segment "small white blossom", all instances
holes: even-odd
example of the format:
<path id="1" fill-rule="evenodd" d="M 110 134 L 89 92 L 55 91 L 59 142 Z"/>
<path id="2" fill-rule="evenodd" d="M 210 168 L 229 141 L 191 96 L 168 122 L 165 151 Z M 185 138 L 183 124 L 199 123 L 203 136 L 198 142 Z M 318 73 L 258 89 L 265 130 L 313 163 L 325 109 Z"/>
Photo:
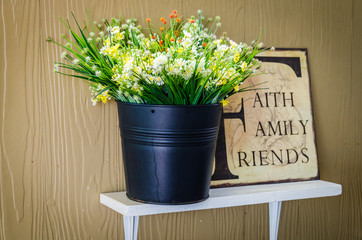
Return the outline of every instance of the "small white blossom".
<path id="1" fill-rule="evenodd" d="M 100 77 L 101 75 L 101 71 L 97 70 L 95 73 L 97 77 Z"/>
<path id="2" fill-rule="evenodd" d="M 74 63 L 72 64 L 77 64 L 81 61 L 80 60 L 75 58 L 75 60 L 74 58 L 72 62 Z"/>
<path id="3" fill-rule="evenodd" d="M 92 101 L 92 105 L 95 106 L 96 106 L 96 105 L 98 101 L 96 99 L 92 98 L 91 101 Z"/>
<path id="4" fill-rule="evenodd" d="M 66 58 L 67 54 L 68 53 L 64 51 L 61 55 L 61 58 L 64 59 Z"/>
<path id="5" fill-rule="evenodd" d="M 111 33 L 113 35 L 120 32 L 120 27 L 119 26 L 116 26 L 109 28 L 109 30 Z"/>
<path id="6" fill-rule="evenodd" d="M 56 64 L 54 66 L 54 72 L 58 72 L 59 70 L 59 66 L 60 65 Z"/>

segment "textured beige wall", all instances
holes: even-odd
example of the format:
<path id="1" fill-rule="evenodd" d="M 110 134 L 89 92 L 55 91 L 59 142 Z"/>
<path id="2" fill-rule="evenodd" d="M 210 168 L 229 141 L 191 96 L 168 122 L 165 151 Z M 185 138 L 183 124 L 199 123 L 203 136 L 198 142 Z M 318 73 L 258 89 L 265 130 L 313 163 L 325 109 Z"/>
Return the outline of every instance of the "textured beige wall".
<path id="1" fill-rule="evenodd" d="M 77 80 L 53 74 L 53 61 L 60 56 L 62 50 L 44 40 L 50 35 L 59 41 L 65 29 L 56 17 L 68 18 L 72 9 L 79 19 L 85 18 L 85 6 L 94 19 L 121 14 L 127 17 L 134 16 L 142 20 L 148 17 L 156 20 L 161 16 L 168 16 L 169 10 L 178 9 L 185 17 L 200 9 L 211 16 L 220 15 L 223 23 L 222 29 L 234 40 L 249 42 L 258 35 L 260 28 L 263 28 L 263 42 L 278 47 L 308 48 L 318 153 L 321 179 L 341 183 L 343 187 L 343 196 L 322 199 L 294 201 L 283 204 L 280 224 L 279 239 L 362 239 L 362 149 L 361 145 L 362 125 L 362 49 L 361 45 L 362 31 L 362 0 L 331 1 L 321 0 L 235 0 L 231 1 L 201 0 L 166 1 L 128 0 L 57 0 L 2 0 L 0 8 L 0 115 L 0 239 L 123 239 L 122 217 L 99 204 L 99 192 L 125 190 L 116 107 L 116 103 L 91 107 L 87 85 Z M 252 206 L 142 217 L 139 228 L 139 239 L 168 240 L 199 240 L 268 239 L 268 214 L 266 205 Z"/>

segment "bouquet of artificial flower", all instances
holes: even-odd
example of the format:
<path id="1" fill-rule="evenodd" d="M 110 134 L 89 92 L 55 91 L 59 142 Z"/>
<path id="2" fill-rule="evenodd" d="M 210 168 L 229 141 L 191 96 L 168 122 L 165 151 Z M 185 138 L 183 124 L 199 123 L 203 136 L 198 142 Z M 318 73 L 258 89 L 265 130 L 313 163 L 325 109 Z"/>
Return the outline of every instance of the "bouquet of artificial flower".
<path id="1" fill-rule="evenodd" d="M 259 39 L 253 42 L 250 46 L 244 43 L 237 43 L 231 40 L 224 35 L 217 37 L 216 32 L 221 25 L 219 17 L 204 19 L 202 12 L 198 10 L 198 17 L 193 16 L 184 21 L 174 10 L 169 16 L 168 20 L 161 18 L 162 27 L 157 27 L 147 18 L 147 28 L 142 29 L 134 18 L 125 20 L 114 18 L 110 20 L 103 20 L 103 24 L 90 23 L 90 27 L 81 28 L 74 17 L 79 33 L 72 29 L 69 22 L 65 23 L 69 29 L 73 40 L 64 37 L 68 43 L 64 45 L 54 42 L 67 50 L 61 55 L 65 62 L 58 62 L 55 66 L 55 72 L 83 79 L 89 82 L 93 97 L 92 100 L 94 104 L 100 101 L 105 103 L 112 98 L 118 101 L 134 103 L 187 105 L 204 104 L 227 103 L 226 98 L 234 93 L 250 90 L 250 87 L 241 87 L 240 85 L 259 68 L 261 63 L 254 57 L 263 50 Z M 59 68 L 70 69 L 76 73 L 59 72 Z"/>

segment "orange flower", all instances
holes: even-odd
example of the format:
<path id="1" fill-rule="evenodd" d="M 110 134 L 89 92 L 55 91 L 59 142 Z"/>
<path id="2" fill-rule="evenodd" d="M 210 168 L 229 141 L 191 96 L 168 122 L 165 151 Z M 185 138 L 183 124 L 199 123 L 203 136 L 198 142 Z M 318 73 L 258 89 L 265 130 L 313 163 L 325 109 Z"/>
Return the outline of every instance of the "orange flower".
<path id="1" fill-rule="evenodd" d="M 174 42 L 175 40 L 172 36 L 170 39 L 170 42 Z"/>
<path id="2" fill-rule="evenodd" d="M 146 18 L 146 20 L 148 23 L 152 20 L 150 18 Z"/>
<path id="3" fill-rule="evenodd" d="M 176 14 L 174 14 L 174 17 L 177 18 L 179 16 Z"/>
<path id="4" fill-rule="evenodd" d="M 152 36 L 152 39 L 155 39 L 155 36 Z"/>
<path id="5" fill-rule="evenodd" d="M 176 22 L 180 22 L 180 19 L 178 18 L 176 18 Z"/>
<path id="6" fill-rule="evenodd" d="M 208 44 L 204 42 L 202 45 L 204 47 Z"/>
<path id="7" fill-rule="evenodd" d="M 168 22 L 165 20 L 162 22 L 165 24 Z"/>
<path id="8" fill-rule="evenodd" d="M 188 19 L 191 24 L 195 22 L 196 21 L 192 19 Z"/>
<path id="9" fill-rule="evenodd" d="M 176 14 L 178 12 L 175 10 L 173 10 L 173 14 Z"/>
<path id="10" fill-rule="evenodd" d="M 161 29 L 159 30 L 164 31 L 164 28 L 162 27 L 159 28 Z"/>
<path id="11" fill-rule="evenodd" d="M 161 45 L 165 42 L 162 40 L 159 41 L 160 45 Z"/>
<path id="12" fill-rule="evenodd" d="M 175 16 L 172 14 L 170 14 L 169 17 L 172 18 Z"/>
<path id="13" fill-rule="evenodd" d="M 160 19 L 160 21 L 164 21 L 165 20 L 162 16 Z"/>

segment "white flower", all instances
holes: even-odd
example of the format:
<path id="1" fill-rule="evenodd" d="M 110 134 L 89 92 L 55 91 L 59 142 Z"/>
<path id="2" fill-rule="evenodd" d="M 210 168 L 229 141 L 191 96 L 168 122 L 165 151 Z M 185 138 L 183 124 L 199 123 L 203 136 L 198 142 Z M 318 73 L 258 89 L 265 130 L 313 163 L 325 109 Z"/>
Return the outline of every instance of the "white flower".
<path id="1" fill-rule="evenodd" d="M 81 61 L 78 59 L 73 59 L 72 63 L 73 61 L 73 64 L 77 64 Z"/>
<path id="2" fill-rule="evenodd" d="M 167 56 L 163 55 L 161 55 L 157 56 L 154 60 L 153 69 L 154 67 L 155 73 L 159 73 L 161 72 L 163 67 L 167 62 Z"/>
<path id="3" fill-rule="evenodd" d="M 228 50 L 230 48 L 228 46 L 223 44 L 223 45 L 218 46 L 217 50 L 220 51 L 224 52 Z"/>
<path id="4" fill-rule="evenodd" d="M 232 47 L 237 47 L 237 43 L 231 40 L 229 42 Z"/>
<path id="5" fill-rule="evenodd" d="M 93 36 L 94 38 L 95 34 L 94 32 L 90 32 L 89 34 L 92 38 Z"/>
<path id="6" fill-rule="evenodd" d="M 125 65 L 123 67 L 123 71 L 124 73 L 128 73 L 132 74 L 132 70 L 134 67 L 132 58 L 131 60 L 127 61 Z"/>
<path id="7" fill-rule="evenodd" d="M 202 57 L 199 62 L 197 68 L 198 71 L 200 72 L 204 70 L 206 59 L 205 61 L 205 57 Z"/>
<path id="8" fill-rule="evenodd" d="M 160 86 L 164 84 L 164 83 L 160 77 L 159 77 L 155 78 L 155 80 L 156 84 Z"/>
<path id="9" fill-rule="evenodd" d="M 97 70 L 95 73 L 97 77 L 100 77 L 101 75 L 101 71 Z"/>
<path id="10" fill-rule="evenodd" d="M 190 38 L 192 37 L 192 34 L 186 30 L 183 31 L 185 37 Z"/>
<path id="11" fill-rule="evenodd" d="M 66 58 L 67 54 L 68 53 L 64 51 L 61 55 L 61 58 L 64 59 Z"/>
<path id="12" fill-rule="evenodd" d="M 177 58 L 174 62 L 174 63 L 170 65 L 168 69 L 171 74 L 182 76 L 182 72 L 186 64 L 184 59 L 180 58 Z"/>
<path id="13" fill-rule="evenodd" d="M 90 100 L 92 101 L 92 105 L 95 106 L 97 104 L 97 100 L 93 98 Z"/>
<path id="14" fill-rule="evenodd" d="M 189 45 L 190 47 L 191 41 L 190 39 L 186 39 L 182 41 L 181 44 L 183 47 L 187 48 Z"/>
<path id="15" fill-rule="evenodd" d="M 197 54 L 197 48 L 194 44 L 191 48 L 191 53 L 196 54 Z"/>
<path id="16" fill-rule="evenodd" d="M 59 66 L 60 65 L 56 64 L 54 66 L 54 72 L 58 72 L 59 68 Z"/>
<path id="17" fill-rule="evenodd" d="M 102 31 L 98 33 L 100 34 L 99 35 L 103 37 L 104 36 L 104 32 Z"/>

